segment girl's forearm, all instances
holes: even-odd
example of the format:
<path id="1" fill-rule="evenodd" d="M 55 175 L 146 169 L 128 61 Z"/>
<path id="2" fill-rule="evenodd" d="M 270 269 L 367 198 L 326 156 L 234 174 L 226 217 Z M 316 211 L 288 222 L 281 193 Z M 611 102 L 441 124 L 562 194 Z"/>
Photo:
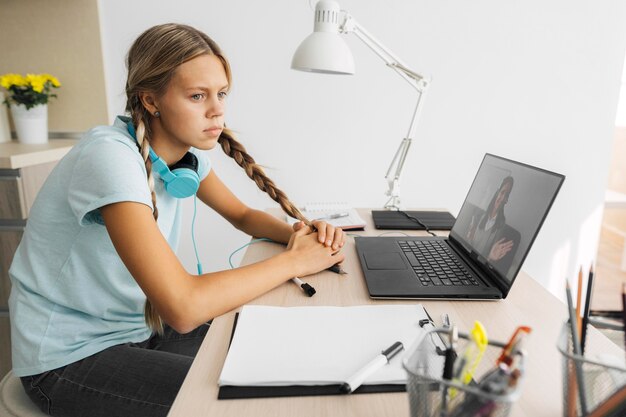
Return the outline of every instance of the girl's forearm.
<path id="1" fill-rule="evenodd" d="M 179 313 L 180 321 L 176 325 L 181 333 L 191 330 L 208 320 L 226 313 L 242 305 L 267 292 L 298 274 L 298 264 L 288 251 L 260 262 L 234 269 L 205 274 L 197 277 L 192 278 L 190 291 L 185 300 L 181 300 Z"/>
<path id="2" fill-rule="evenodd" d="M 251 236 L 268 238 L 274 241 L 287 244 L 293 232 L 293 228 L 283 221 L 265 212 L 259 210 L 249 209 L 240 224 L 236 225 L 237 228 Z"/>

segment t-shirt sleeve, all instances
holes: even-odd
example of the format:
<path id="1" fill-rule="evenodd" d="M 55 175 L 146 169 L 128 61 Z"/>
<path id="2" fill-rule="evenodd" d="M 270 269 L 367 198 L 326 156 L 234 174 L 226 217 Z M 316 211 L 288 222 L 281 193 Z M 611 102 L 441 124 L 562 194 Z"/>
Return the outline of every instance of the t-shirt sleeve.
<path id="1" fill-rule="evenodd" d="M 109 204 L 125 201 L 142 203 L 152 208 L 152 202 L 150 190 L 147 182 L 145 165 L 138 150 L 134 149 L 122 140 L 95 138 L 92 143 L 86 144 L 78 158 L 70 179 L 68 197 L 70 206 L 78 221 L 83 226 L 95 223 L 104 224 L 99 208 Z"/>

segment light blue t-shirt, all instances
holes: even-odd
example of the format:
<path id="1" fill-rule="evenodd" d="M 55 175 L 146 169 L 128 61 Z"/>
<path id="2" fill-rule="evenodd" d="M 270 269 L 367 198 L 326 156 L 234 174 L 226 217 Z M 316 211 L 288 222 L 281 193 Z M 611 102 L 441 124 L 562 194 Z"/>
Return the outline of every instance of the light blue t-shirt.
<path id="1" fill-rule="evenodd" d="M 115 202 L 130 201 L 152 206 L 151 194 L 147 183 L 145 166 L 135 141 L 128 132 L 125 120 L 118 117 L 112 126 L 100 126 L 89 131 L 83 138 L 56 166 L 41 189 L 31 210 L 23 236 L 9 271 L 12 287 L 9 302 L 11 321 L 13 372 L 18 376 L 33 375 L 70 364 L 114 345 L 145 340 L 152 333 L 145 323 L 143 310 L 146 297 L 117 254 L 104 225 L 99 208 Z M 173 250 L 177 249 L 180 232 L 181 200 L 167 194 L 156 170 L 154 174 L 159 228 Z M 198 173 L 201 180 L 209 174 L 210 164 L 207 154 L 192 148 L 199 161 Z M 145 261 L 150 263 L 151 253 L 144 253 Z"/>

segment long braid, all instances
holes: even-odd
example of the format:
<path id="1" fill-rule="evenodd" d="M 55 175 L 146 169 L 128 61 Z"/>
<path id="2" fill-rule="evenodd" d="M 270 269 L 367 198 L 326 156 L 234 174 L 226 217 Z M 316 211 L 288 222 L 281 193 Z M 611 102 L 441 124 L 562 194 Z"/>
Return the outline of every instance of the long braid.
<path id="1" fill-rule="evenodd" d="M 299 209 L 291 202 L 283 191 L 276 187 L 275 183 L 265 174 L 263 170 L 247 152 L 244 146 L 236 140 L 232 132 L 228 129 L 224 128 L 218 140 L 224 152 L 229 156 L 234 159 L 239 166 L 243 168 L 247 175 L 255 182 L 259 189 L 265 192 L 275 201 L 279 204 L 285 213 L 292 217 L 302 221 L 307 225 L 311 225 L 310 221 L 302 215 Z"/>
<path id="2" fill-rule="evenodd" d="M 146 168 L 148 185 L 151 192 L 151 196 L 153 208 L 153 216 L 156 222 L 158 218 L 158 211 L 156 201 L 156 195 L 154 187 L 154 179 L 152 171 L 152 162 L 149 156 L 149 138 L 150 134 L 149 127 L 149 123 L 145 119 L 150 117 L 148 112 L 142 107 L 131 109 L 133 123 L 136 127 L 136 139 L 140 148 L 140 152 L 145 164 Z M 163 334 L 163 322 L 157 311 L 147 297 L 144 308 L 144 314 L 145 320 L 148 326 L 159 334 Z"/>
<path id="3" fill-rule="evenodd" d="M 151 191 L 151 196 L 153 208 L 153 214 L 155 221 L 158 219 L 158 212 L 155 189 L 154 178 L 152 171 L 152 162 L 149 156 L 149 132 L 145 127 L 150 125 L 144 120 L 146 116 L 142 115 L 136 116 L 138 112 L 132 112 L 133 123 L 136 127 L 136 139 L 140 148 L 140 152 L 145 164 L 147 173 L 147 179 L 150 191 Z"/>

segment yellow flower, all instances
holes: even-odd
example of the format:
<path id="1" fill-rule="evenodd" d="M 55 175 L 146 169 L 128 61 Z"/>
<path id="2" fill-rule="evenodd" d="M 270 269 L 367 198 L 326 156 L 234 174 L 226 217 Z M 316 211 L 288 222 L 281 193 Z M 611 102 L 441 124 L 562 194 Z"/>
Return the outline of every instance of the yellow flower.
<path id="1" fill-rule="evenodd" d="M 8 73 L 0 76 L 0 86 L 4 88 L 8 91 L 8 95 L 3 103 L 10 104 L 14 103 L 26 105 L 27 110 L 35 106 L 48 103 L 50 99 L 57 96 L 51 92 L 51 89 L 60 87 L 61 85 L 57 78 L 49 74 L 28 74 L 25 76 L 18 74 Z"/>
<path id="2" fill-rule="evenodd" d="M 51 83 L 53 87 L 57 88 L 61 86 L 61 85 L 57 78 L 49 74 L 44 74 L 46 73 L 39 75 L 45 79 L 45 80 L 50 82 Z"/>
<path id="3" fill-rule="evenodd" d="M 0 86 L 8 90 L 11 86 L 26 86 L 29 84 L 24 77 L 18 74 L 8 73 L 0 76 Z"/>
<path id="4" fill-rule="evenodd" d="M 32 74 L 27 74 L 26 79 L 27 82 L 32 88 L 35 92 L 42 93 L 44 89 L 46 80 L 45 79 L 45 78 L 40 75 Z"/>

